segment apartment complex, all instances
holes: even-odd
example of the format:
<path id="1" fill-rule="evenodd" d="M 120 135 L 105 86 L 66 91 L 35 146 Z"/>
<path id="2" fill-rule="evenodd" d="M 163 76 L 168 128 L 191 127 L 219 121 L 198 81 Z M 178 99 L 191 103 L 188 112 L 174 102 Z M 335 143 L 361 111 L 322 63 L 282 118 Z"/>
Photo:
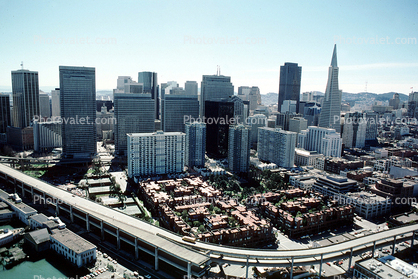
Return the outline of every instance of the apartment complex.
<path id="1" fill-rule="evenodd" d="M 176 173 L 180 173 L 184 171 L 185 159 L 185 134 L 178 132 L 171 132 L 165 133 L 161 131 L 158 131 L 154 133 L 137 133 L 127 134 L 127 141 L 128 147 L 127 151 L 128 165 L 128 177 L 151 175 L 154 175 Z"/>

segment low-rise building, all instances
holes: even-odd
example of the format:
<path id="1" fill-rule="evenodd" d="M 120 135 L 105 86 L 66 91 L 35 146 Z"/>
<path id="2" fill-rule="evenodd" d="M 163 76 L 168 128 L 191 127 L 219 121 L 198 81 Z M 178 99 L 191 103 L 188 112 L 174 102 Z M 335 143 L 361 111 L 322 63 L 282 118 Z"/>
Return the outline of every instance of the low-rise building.
<path id="1" fill-rule="evenodd" d="M 318 176 L 316 181 L 312 187 L 314 191 L 318 192 L 324 195 L 330 196 L 334 196 L 354 191 L 357 187 L 357 182 L 353 180 L 341 176 L 333 175 L 329 175 L 327 176 Z"/>
<path id="2" fill-rule="evenodd" d="M 50 241 L 51 248 L 59 254 L 63 255 L 70 262 L 78 267 L 83 266 L 96 260 L 96 246 L 86 240 L 75 233 L 67 229 L 54 229 L 50 237 Z"/>
<path id="3" fill-rule="evenodd" d="M 365 219 L 369 219 L 381 216 L 390 213 L 391 207 L 391 200 L 376 195 L 368 192 L 359 192 L 349 193 L 335 197 L 340 204 L 345 205 L 352 205 L 354 208 L 356 213 L 360 216 L 364 217 Z"/>

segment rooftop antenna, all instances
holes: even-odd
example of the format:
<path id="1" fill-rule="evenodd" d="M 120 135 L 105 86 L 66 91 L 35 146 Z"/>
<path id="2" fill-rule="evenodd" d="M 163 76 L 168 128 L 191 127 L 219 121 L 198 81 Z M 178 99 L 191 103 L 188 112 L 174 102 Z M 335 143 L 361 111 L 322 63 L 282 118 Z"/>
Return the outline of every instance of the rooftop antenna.
<path id="1" fill-rule="evenodd" d="M 23 70 L 23 62 L 22 60 L 20 65 L 22 70 Z"/>
<path id="2" fill-rule="evenodd" d="M 368 82 L 366 80 L 365 87 L 365 91 L 367 94 L 367 86 Z"/>
<path id="3" fill-rule="evenodd" d="M 219 65 L 217 65 L 217 71 L 216 75 L 219 76 Z"/>
<path id="4" fill-rule="evenodd" d="M 220 65 L 219 68 L 219 75 L 221 75 Z"/>

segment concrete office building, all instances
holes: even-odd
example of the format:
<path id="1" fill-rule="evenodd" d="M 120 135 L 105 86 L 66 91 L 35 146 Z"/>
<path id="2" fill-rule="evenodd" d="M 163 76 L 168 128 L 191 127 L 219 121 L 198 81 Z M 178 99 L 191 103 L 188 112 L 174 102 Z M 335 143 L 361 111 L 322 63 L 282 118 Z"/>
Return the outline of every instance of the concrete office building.
<path id="1" fill-rule="evenodd" d="M 344 122 L 342 138 L 344 144 L 346 148 L 361 148 L 365 147 L 365 142 L 367 125 L 366 120 L 365 114 L 358 112 L 350 113 L 346 114 L 344 118 Z"/>
<path id="2" fill-rule="evenodd" d="M 201 109 L 200 115 L 203 116 L 205 115 L 205 102 L 209 100 L 217 99 L 222 98 L 228 99 L 230 97 L 234 95 L 234 87 L 231 82 L 231 78 L 227 76 L 217 75 L 203 75 L 201 84 L 200 105 L 200 111 Z"/>
<path id="3" fill-rule="evenodd" d="M 155 116 L 154 112 L 155 106 L 154 101 L 151 97 L 151 94 L 142 93 L 144 94 L 120 93 L 114 93 L 114 116 L 116 120 L 114 126 L 115 148 L 115 152 L 120 155 L 126 154 L 127 148 L 127 134 L 134 133 L 150 133 L 154 132 L 155 122 L 154 124 Z"/>
<path id="4" fill-rule="evenodd" d="M 285 100 L 292 100 L 296 101 L 296 113 L 299 113 L 298 109 L 299 109 L 300 94 L 301 78 L 302 67 L 301 67 L 296 63 L 286 63 L 280 67 L 279 95 L 278 100 L 278 110 L 282 112 L 281 109 L 283 104 Z"/>
<path id="5" fill-rule="evenodd" d="M 12 126 L 19 128 L 24 128 L 30 126 L 34 118 L 39 116 L 39 85 L 38 72 L 21 69 L 22 70 L 13 71 L 11 72 L 12 80 L 13 111 L 12 122 Z"/>
<path id="6" fill-rule="evenodd" d="M 62 134 L 63 156 L 67 158 L 75 158 L 77 157 L 90 158 L 95 155 L 97 150 L 96 143 L 96 98 L 95 75 L 95 68 L 91 67 L 83 67 L 59 66 L 60 80 L 60 100 L 61 116 L 64 120 L 62 126 Z"/>
<path id="7" fill-rule="evenodd" d="M 266 127 L 258 129 L 258 142 L 257 146 L 258 158 L 261 160 L 271 162 L 281 167 L 290 168 L 294 166 L 295 149 L 297 133 L 286 131 L 279 128 L 269 128 Z"/>
<path id="8" fill-rule="evenodd" d="M 197 167 L 199 168 L 204 167 L 205 163 L 206 139 L 206 124 L 197 122 L 192 123 L 185 123 L 185 135 L 186 133 L 185 142 L 186 140 L 185 147 L 185 164 L 190 168 Z"/>
<path id="9" fill-rule="evenodd" d="M 249 171 L 250 155 L 250 138 L 251 132 L 249 128 L 242 125 L 234 125 L 229 128 L 229 132 L 228 163 L 229 169 L 233 172 L 240 173 Z"/>
<path id="10" fill-rule="evenodd" d="M 198 95 L 198 83 L 195 81 L 186 81 L 185 84 L 185 88 L 184 86 L 185 91 L 185 95 Z"/>
<path id="11" fill-rule="evenodd" d="M 39 107 L 40 105 L 39 112 L 39 116 L 42 118 L 50 118 L 51 114 L 51 105 L 49 95 L 45 93 L 39 93 Z"/>
<path id="12" fill-rule="evenodd" d="M 171 94 L 169 95 L 165 95 L 162 101 L 162 126 L 164 132 L 185 132 L 185 121 L 192 119 L 199 119 L 199 103 L 197 95 L 181 95 Z"/>
<path id="13" fill-rule="evenodd" d="M 33 127 L 34 149 L 37 152 L 48 152 L 55 148 L 62 147 L 62 129 L 60 121 L 50 121 L 44 122 L 35 120 Z"/>
<path id="14" fill-rule="evenodd" d="M 303 130 L 306 130 L 307 128 L 307 120 L 301 117 L 295 117 L 289 119 L 289 131 L 299 133 Z"/>
<path id="15" fill-rule="evenodd" d="M 324 101 L 322 106 L 321 113 L 319 119 L 319 127 L 330 128 L 335 129 L 336 132 L 340 133 L 341 129 L 340 121 L 341 107 L 342 96 L 342 92 L 339 88 L 338 81 L 338 75 L 339 69 L 337 63 L 336 45 L 335 44 L 331 64 L 329 68 L 328 80 L 326 88 Z"/>
<path id="16" fill-rule="evenodd" d="M 250 139 L 251 147 L 254 148 L 254 145 L 257 144 L 258 140 L 258 129 L 262 127 L 266 127 L 267 125 L 267 118 L 265 115 L 261 114 L 258 114 L 251 116 L 246 119 L 246 125 L 250 127 L 251 131 L 251 135 Z"/>
<path id="17" fill-rule="evenodd" d="M 8 94 L 1 94 L 0 92 L 0 133 L 6 133 L 8 125 L 9 126 L 11 126 L 11 121 L 10 102 L 10 98 Z"/>
<path id="18" fill-rule="evenodd" d="M 58 120 L 57 118 L 61 117 L 60 102 L 60 92 L 59 88 L 55 88 L 55 90 L 52 90 L 51 93 L 51 115 L 54 120 Z"/>
<path id="19" fill-rule="evenodd" d="M 127 156 L 128 160 L 128 177 L 168 174 L 179 173 L 184 172 L 185 160 L 185 134 L 180 132 L 171 132 L 165 133 L 161 131 L 158 131 L 154 133 L 139 133 L 127 134 L 128 146 Z"/>
<path id="20" fill-rule="evenodd" d="M 161 119 L 159 118 L 160 112 L 160 104 L 159 89 L 157 77 L 157 73 L 153 72 L 139 72 L 138 75 L 138 83 L 142 83 L 143 85 L 143 93 L 147 93 L 151 94 L 151 98 L 155 101 L 154 106 L 155 115 L 155 119 Z"/>
<path id="21" fill-rule="evenodd" d="M 339 133 L 336 133 L 334 129 L 330 129 L 313 126 L 309 126 L 307 130 L 303 130 L 298 134 L 298 138 L 297 142 L 298 148 L 302 148 L 309 151 L 315 151 L 326 156 L 341 157 L 342 144 L 342 140 Z"/>

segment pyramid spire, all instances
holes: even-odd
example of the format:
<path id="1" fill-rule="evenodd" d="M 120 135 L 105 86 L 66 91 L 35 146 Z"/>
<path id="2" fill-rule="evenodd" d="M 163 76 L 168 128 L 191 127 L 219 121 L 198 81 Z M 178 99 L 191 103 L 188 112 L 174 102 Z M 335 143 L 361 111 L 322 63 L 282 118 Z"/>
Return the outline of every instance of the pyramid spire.
<path id="1" fill-rule="evenodd" d="M 334 67 L 338 67 L 337 64 L 337 60 L 336 47 L 336 43 L 334 46 L 333 54 L 331 62 L 331 66 Z"/>

